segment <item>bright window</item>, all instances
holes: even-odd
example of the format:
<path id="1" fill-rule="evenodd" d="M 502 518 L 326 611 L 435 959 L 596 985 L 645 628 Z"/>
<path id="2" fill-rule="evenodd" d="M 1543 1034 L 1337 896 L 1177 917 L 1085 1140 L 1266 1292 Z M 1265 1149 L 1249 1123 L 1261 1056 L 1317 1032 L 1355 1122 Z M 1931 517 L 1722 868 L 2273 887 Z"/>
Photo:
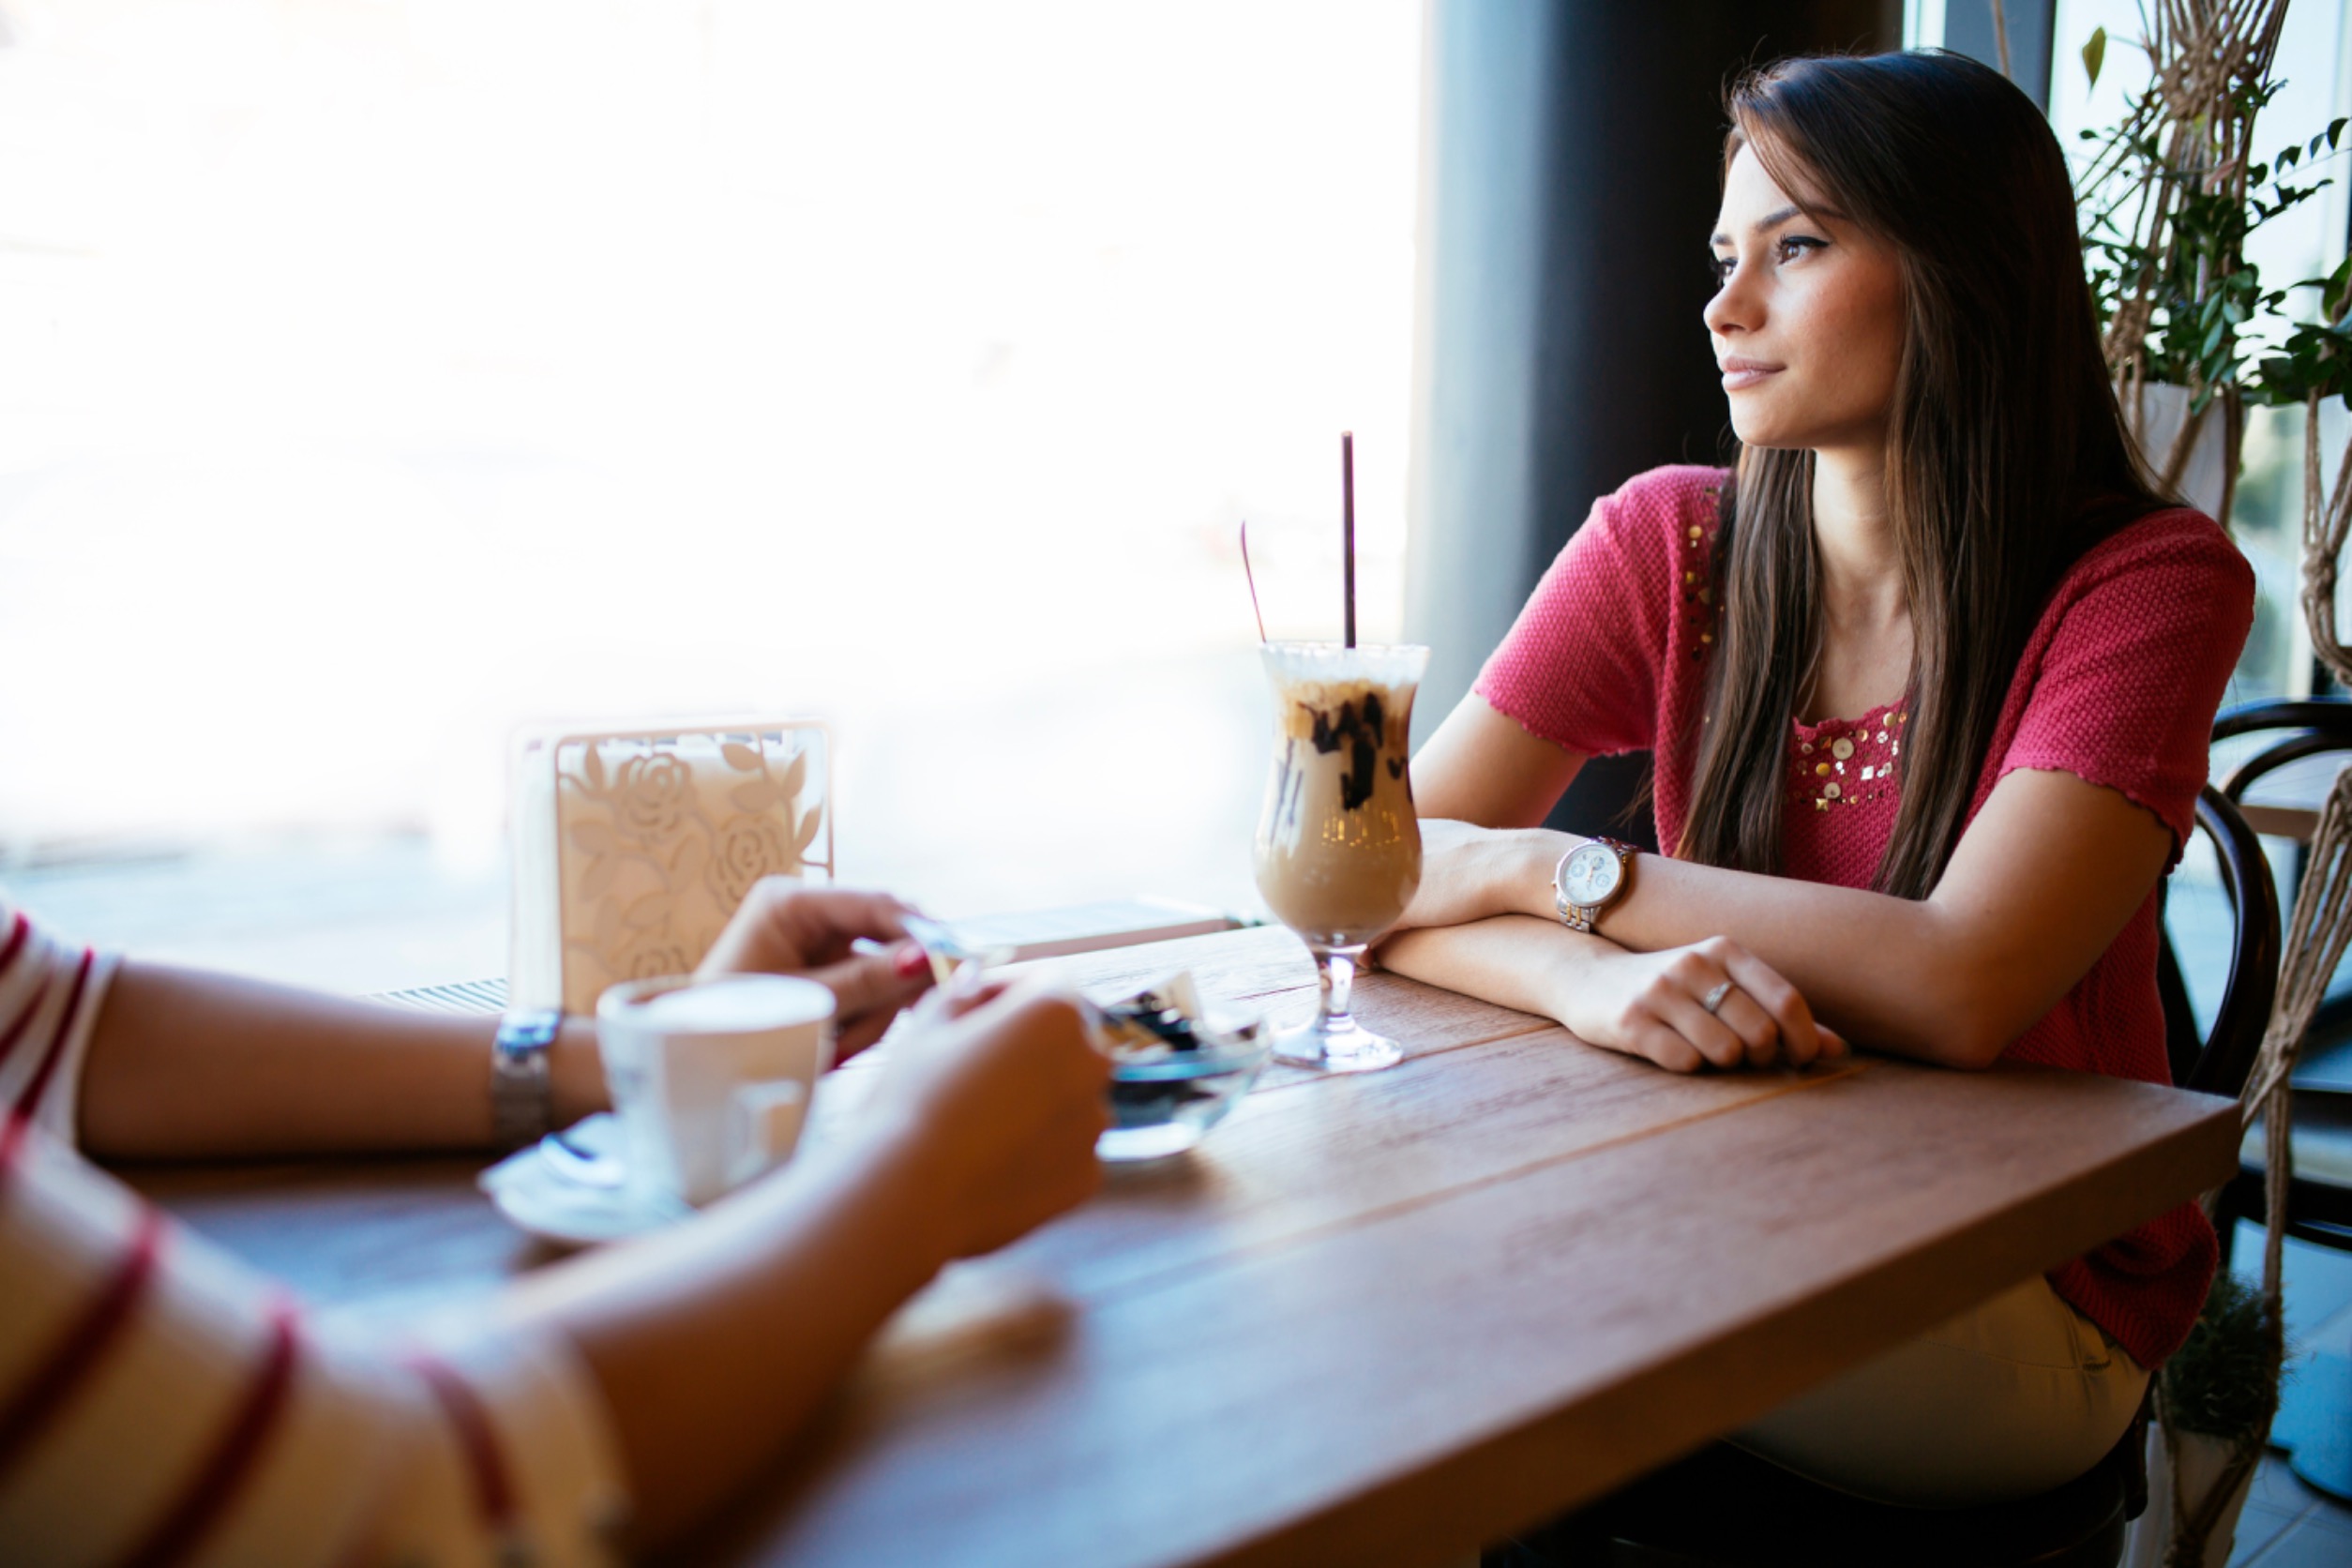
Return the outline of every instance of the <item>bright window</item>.
<path id="1" fill-rule="evenodd" d="M 1336 433 L 1356 430 L 1365 632 L 1393 636 L 1400 615 L 1419 92 L 1420 10 L 1408 0 L 1205 0 L 1166 7 L 1028 0 L 866 7 L 762 0 L 8 0 L 0 59 L 0 654 L 15 675 L 0 695 L 0 838 L 31 898 L 45 886 L 96 927 L 202 956 L 366 986 L 457 976 L 335 969 L 209 942 L 204 919 L 75 895 L 71 866 L 131 851 L 407 840 L 369 875 L 461 885 L 463 951 L 433 946 L 419 967 L 496 973 L 505 735 L 520 720 L 782 707 L 835 720 L 843 869 L 958 913 L 1146 892 L 1244 905 L 1266 722 L 1234 533 L 1245 516 L 1274 633 L 1331 634 L 1338 618 Z M 231 895 L 180 868 L 189 912 Z"/>

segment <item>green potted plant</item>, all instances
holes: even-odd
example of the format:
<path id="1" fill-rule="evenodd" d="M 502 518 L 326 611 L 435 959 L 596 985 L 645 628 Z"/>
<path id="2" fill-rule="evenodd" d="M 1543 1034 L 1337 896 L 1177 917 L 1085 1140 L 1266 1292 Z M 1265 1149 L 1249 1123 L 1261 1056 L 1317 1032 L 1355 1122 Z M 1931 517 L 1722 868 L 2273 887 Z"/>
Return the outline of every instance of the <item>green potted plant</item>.
<path id="1" fill-rule="evenodd" d="M 2340 145 L 2344 120 L 2264 161 L 2255 152 L 2256 118 L 2281 88 L 2271 70 L 2286 0 L 2230 8 L 2194 0 L 2163 0 L 2143 11 L 2149 78 L 2114 125 L 2081 134 L 2093 146 L 2079 167 L 2077 189 L 2088 266 L 2103 332 L 2103 345 L 2132 431 L 2155 475 L 2226 522 L 2236 489 L 2251 376 L 2247 328 L 2257 321 L 2287 325 L 2288 290 L 2267 287 L 2246 254 L 2247 239 L 2262 226 L 2311 198 L 2327 181 L 2309 179 L 2309 164 Z M 2095 85 L 2110 43 L 2103 27 L 2086 44 L 2081 58 Z"/>
<path id="2" fill-rule="evenodd" d="M 2133 1568 L 2223 1568 L 2278 1405 L 2284 1336 L 2273 1300 L 2226 1270 L 2217 1274 L 2198 1320 L 2181 1349 L 2164 1366 L 2157 1379 L 2158 1428 L 2151 1435 L 2148 1503 L 2125 1560 Z"/>

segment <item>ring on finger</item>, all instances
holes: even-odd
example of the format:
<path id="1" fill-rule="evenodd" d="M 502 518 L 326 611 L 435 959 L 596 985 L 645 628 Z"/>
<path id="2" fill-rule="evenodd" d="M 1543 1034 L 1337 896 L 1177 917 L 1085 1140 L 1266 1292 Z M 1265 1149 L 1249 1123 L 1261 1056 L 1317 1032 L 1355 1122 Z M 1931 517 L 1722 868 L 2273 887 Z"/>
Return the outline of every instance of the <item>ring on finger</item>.
<path id="1" fill-rule="evenodd" d="M 1726 979 L 1709 990 L 1700 1001 L 1701 1008 L 1711 1016 L 1716 1015 L 1724 1002 L 1736 988 L 1733 981 Z"/>

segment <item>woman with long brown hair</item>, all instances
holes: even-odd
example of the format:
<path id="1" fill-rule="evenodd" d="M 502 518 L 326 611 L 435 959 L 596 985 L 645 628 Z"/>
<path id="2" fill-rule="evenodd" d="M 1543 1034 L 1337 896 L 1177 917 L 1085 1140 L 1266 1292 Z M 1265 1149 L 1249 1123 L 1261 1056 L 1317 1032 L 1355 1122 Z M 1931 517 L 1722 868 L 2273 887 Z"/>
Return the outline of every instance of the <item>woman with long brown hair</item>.
<path id="1" fill-rule="evenodd" d="M 2216 522 L 2155 492 L 2127 442 L 2101 356 L 2064 158 L 2040 112 L 2001 76 L 1957 55 L 1913 53 L 1784 62 L 1735 86 L 1711 263 L 1720 285 L 1704 312 L 1741 450 L 1734 469 L 1657 469 L 1601 500 L 1414 768 L 1428 850 L 1423 887 L 1383 961 L 1407 974 L 1556 1018 L 1584 1039 L 1683 1071 L 1842 1054 L 1846 1039 L 1960 1068 L 2013 1060 L 2164 1082 L 2168 1071 L 2156 979 L 2159 886 L 2191 831 L 2211 720 L 2252 620 L 2253 575 Z M 1739 1440 L 1789 1468 L 1887 1501 L 1949 1505 L 2032 1493 L 2087 1470 L 2127 1428 L 2152 1369 L 2186 1337 L 2216 1263 L 2213 1231 L 2193 1205 L 2116 1239 L 1778 1411 Z M 1661 856 L 1538 826 L 1589 755 L 1651 750 Z"/>

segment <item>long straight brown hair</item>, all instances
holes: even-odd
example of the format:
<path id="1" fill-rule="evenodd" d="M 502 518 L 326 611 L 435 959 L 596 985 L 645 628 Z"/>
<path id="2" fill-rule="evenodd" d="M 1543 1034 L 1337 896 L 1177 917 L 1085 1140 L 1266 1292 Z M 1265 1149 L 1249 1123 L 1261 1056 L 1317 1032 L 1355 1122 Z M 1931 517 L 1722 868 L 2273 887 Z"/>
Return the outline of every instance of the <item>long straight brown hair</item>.
<path id="1" fill-rule="evenodd" d="M 1731 89 L 1724 171 L 1744 145 L 1799 204 L 1826 204 L 1891 245 L 1898 255 L 1907 321 L 1887 439 L 1885 488 L 1914 638 L 1895 822 L 1873 886 L 1902 897 L 1925 897 L 1953 852 L 2015 667 L 2049 591 L 2091 541 L 2161 503 L 2132 452 L 2102 358 L 2067 168 L 2052 131 L 2031 100 L 1997 72 L 1957 54 L 1914 53 L 1789 60 L 1744 77 Z M 1724 496 L 1719 592 L 1723 611 L 1689 816 L 1677 854 L 1709 864 L 1779 872 L 1791 724 L 1816 667 L 1823 626 L 1811 503 L 1814 457 L 1805 450 L 1744 448 Z"/>

